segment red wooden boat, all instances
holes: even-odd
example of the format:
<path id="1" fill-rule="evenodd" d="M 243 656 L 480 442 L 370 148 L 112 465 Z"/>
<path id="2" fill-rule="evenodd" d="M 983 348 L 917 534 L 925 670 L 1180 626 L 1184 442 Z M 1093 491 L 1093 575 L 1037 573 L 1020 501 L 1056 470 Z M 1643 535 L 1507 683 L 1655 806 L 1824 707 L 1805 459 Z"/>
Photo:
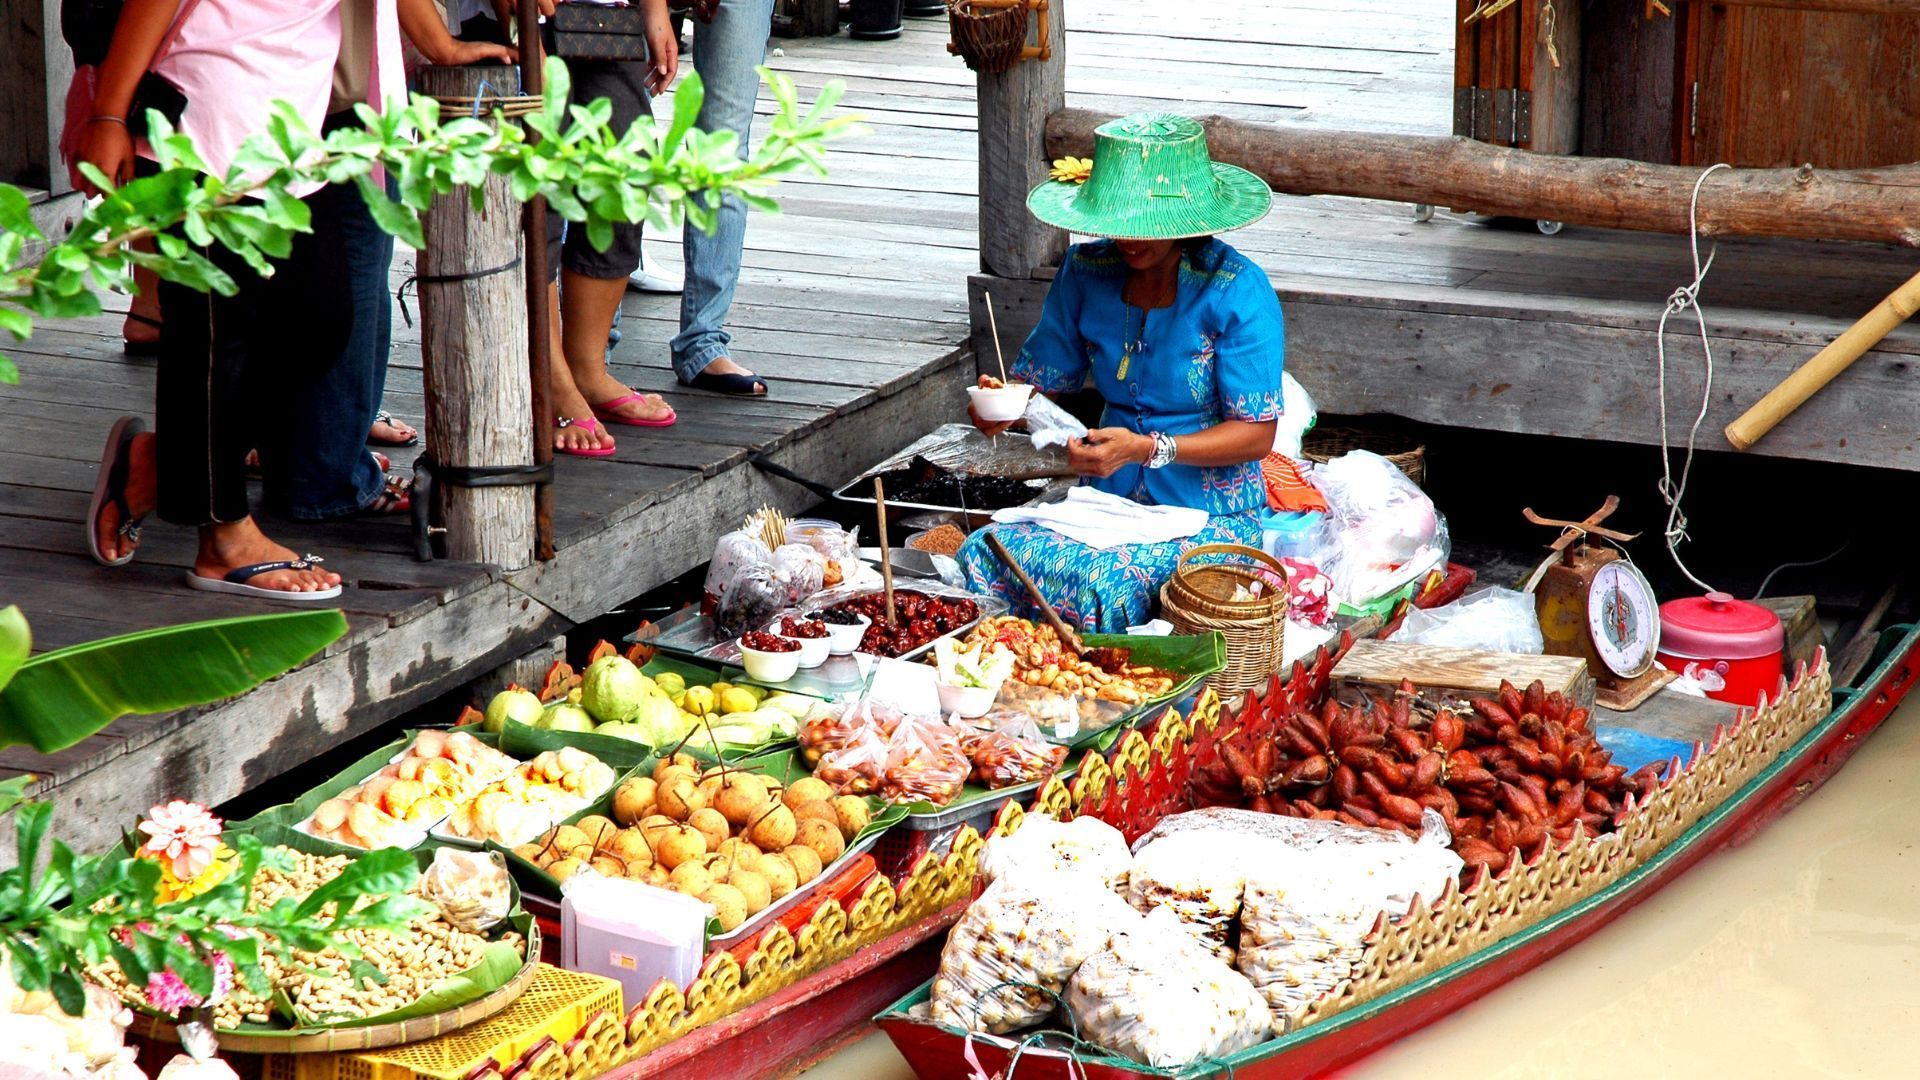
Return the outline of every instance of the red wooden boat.
<path id="1" fill-rule="evenodd" d="M 1857 686 L 1832 691 L 1831 706 L 1750 769 L 1725 797 L 1701 808 L 1696 819 L 1589 895 L 1443 963 L 1410 963 L 1429 969 L 1367 1000 L 1353 1003 L 1316 1022 L 1218 1062 L 1206 1062 L 1178 1070 L 1151 1069 L 1118 1058 L 1069 1052 L 1037 1042 L 1024 1048 L 1012 1040 L 957 1032 L 912 1014 L 928 995 L 924 984 L 875 1019 L 920 1076 L 928 1080 L 1009 1075 L 1016 1061 L 1019 1077 L 1085 1077 L 1094 1080 L 1150 1076 L 1310 1077 L 1328 1074 L 1470 1002 L 1578 943 L 1713 853 L 1757 833 L 1792 808 L 1842 767 L 1907 694 L 1920 667 L 1920 627 L 1902 626 L 1882 633 L 1873 661 Z M 1147 775 L 1123 766 L 1113 793 L 1080 805 L 1132 835 L 1169 810 L 1183 809 L 1172 777 Z M 1722 768 L 1739 739 L 1765 737 L 1749 719 L 1742 732 L 1717 733 L 1682 776 Z M 1824 659 L 1799 677 L 1785 697 L 1823 693 Z M 1291 700 L 1317 689 L 1297 675 L 1284 691 Z M 1204 737 L 1195 733 L 1190 757 L 1208 753 Z M 1435 905 L 1434 911 L 1464 900 L 1456 893 Z M 1421 906 L 1399 925 L 1421 921 Z"/>

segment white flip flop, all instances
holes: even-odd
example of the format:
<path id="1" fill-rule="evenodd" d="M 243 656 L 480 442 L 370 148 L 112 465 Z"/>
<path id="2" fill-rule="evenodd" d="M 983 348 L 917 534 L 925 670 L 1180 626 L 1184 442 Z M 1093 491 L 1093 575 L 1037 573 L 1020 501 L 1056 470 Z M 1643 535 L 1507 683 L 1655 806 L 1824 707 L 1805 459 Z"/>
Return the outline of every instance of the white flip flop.
<path id="1" fill-rule="evenodd" d="M 311 570 L 325 560 L 317 556 L 307 555 L 299 559 L 268 562 L 235 568 L 222 578 L 210 578 L 190 572 L 187 577 L 189 586 L 200 591 L 237 595 L 296 603 L 308 603 L 329 600 L 342 595 L 342 586 L 334 585 L 325 590 L 300 592 L 256 586 L 246 583 L 256 576 L 281 570 Z"/>
<path id="2" fill-rule="evenodd" d="M 115 423 L 107 436 L 86 521 L 88 546 L 92 557 L 103 566 L 116 567 L 130 562 L 134 556 L 134 551 L 115 559 L 108 559 L 101 550 L 97 526 L 103 509 L 111 503 L 120 513 L 119 534 L 138 543 L 143 517 L 131 516 L 125 497 L 125 490 L 130 459 L 130 445 L 136 435 L 145 431 L 145 423 L 138 417 L 124 416 Z"/>

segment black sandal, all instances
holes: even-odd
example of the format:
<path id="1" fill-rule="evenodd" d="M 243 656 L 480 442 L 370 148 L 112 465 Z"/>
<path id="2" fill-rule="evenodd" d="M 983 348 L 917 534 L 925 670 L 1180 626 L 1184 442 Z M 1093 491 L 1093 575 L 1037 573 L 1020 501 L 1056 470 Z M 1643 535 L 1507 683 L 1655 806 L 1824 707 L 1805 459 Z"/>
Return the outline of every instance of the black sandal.
<path id="1" fill-rule="evenodd" d="M 730 373 L 715 373 L 702 371 L 682 384 L 689 387 L 732 396 L 763 397 L 768 393 L 766 381 L 756 374 Z"/>
<path id="2" fill-rule="evenodd" d="M 125 496 L 130 460 L 130 446 L 135 436 L 145 431 L 144 422 L 137 417 L 127 416 L 117 421 L 108 434 L 87 518 L 88 546 L 92 557 L 103 566 L 116 567 L 130 562 L 136 552 L 132 551 L 116 559 L 108 559 L 100 547 L 98 526 L 102 512 L 109 503 L 118 511 L 120 523 L 116 530 L 117 535 L 138 544 L 144 515 L 136 517 L 131 514 Z"/>

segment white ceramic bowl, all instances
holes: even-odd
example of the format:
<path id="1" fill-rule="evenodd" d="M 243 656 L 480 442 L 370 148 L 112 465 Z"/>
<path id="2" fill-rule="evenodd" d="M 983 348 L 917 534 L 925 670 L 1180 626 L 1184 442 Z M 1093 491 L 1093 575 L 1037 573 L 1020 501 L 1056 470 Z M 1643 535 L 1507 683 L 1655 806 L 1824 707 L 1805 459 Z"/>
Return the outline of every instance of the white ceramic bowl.
<path id="1" fill-rule="evenodd" d="M 816 638 L 804 638 L 787 635 L 770 626 L 766 632 L 801 645 L 798 669 L 810 669 L 818 667 L 828 659 L 833 641 L 831 634 L 833 624 L 822 624 L 828 626 L 829 636 Z"/>
<path id="2" fill-rule="evenodd" d="M 956 714 L 963 719 L 975 719 L 985 715 L 995 703 L 1000 688 L 999 684 L 986 687 L 962 687 L 940 682 L 936 684 L 942 713 Z"/>
<path id="3" fill-rule="evenodd" d="M 748 676 L 756 682 L 767 684 L 783 683 L 794 677 L 800 665 L 802 650 L 783 652 L 768 652 L 752 649 L 738 642 L 743 666 Z"/>
<path id="4" fill-rule="evenodd" d="M 1013 384 L 1000 388 L 969 387 L 968 391 L 975 415 L 981 420 L 996 423 L 1017 421 L 1024 415 L 1033 390 L 1031 385 Z"/>
<path id="5" fill-rule="evenodd" d="M 844 625 L 831 622 L 826 623 L 829 633 L 828 641 L 830 654 L 836 656 L 848 655 L 857 651 L 866 631 L 871 624 L 871 619 L 860 615 L 858 623 Z"/>

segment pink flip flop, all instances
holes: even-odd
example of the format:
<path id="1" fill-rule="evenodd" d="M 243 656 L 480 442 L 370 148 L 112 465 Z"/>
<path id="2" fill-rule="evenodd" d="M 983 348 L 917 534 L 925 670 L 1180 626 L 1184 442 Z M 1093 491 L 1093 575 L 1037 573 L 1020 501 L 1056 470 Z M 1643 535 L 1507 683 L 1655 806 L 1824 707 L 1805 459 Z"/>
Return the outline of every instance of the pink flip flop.
<path id="1" fill-rule="evenodd" d="M 677 422 L 677 413 L 669 406 L 669 413 L 663 418 L 649 420 L 628 418 L 613 411 L 622 405 L 642 400 L 645 394 L 639 392 L 631 392 L 625 395 L 591 406 L 595 414 L 601 421 L 639 427 L 656 428 L 670 427 Z"/>
<path id="2" fill-rule="evenodd" d="M 614 455 L 618 447 L 608 447 L 592 449 L 575 449 L 563 447 L 556 444 L 554 448 L 555 453 L 588 458 L 603 458 Z M 556 431 L 572 426 L 578 426 L 590 432 L 600 429 L 600 423 L 593 417 L 579 418 L 557 417 L 554 425 Z"/>

